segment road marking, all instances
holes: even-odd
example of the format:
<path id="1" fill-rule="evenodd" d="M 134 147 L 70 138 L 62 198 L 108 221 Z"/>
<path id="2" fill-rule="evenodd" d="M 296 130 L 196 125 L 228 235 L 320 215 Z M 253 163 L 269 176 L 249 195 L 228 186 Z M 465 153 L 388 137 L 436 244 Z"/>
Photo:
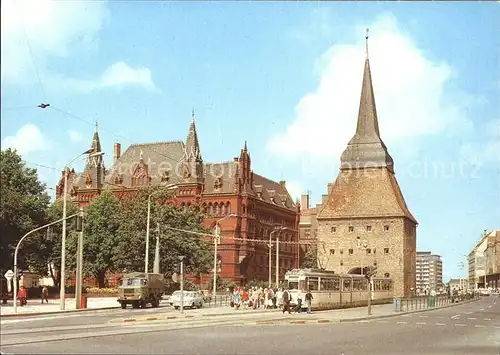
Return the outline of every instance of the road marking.
<path id="1" fill-rule="evenodd" d="M 423 322 L 416 322 L 416 325 L 424 325 L 427 323 Z"/>
<path id="2" fill-rule="evenodd" d="M 397 324 L 407 324 L 407 322 L 402 321 L 398 321 Z"/>
<path id="3" fill-rule="evenodd" d="M 451 317 L 451 319 L 457 319 L 461 316 L 458 314 L 456 315 Z"/>
<path id="4" fill-rule="evenodd" d="M 367 320 L 361 320 L 360 323 L 369 323 L 369 321 Z"/>
<path id="5" fill-rule="evenodd" d="M 481 308 L 480 311 L 484 311 L 484 308 Z"/>
<path id="6" fill-rule="evenodd" d="M 467 325 L 463 324 L 455 324 L 455 326 L 465 327 Z"/>
<path id="7" fill-rule="evenodd" d="M 484 318 L 485 321 L 491 321 L 491 319 L 489 318 Z"/>
<path id="8" fill-rule="evenodd" d="M 377 323 L 384 323 L 384 324 L 389 322 L 387 321 L 377 321 Z"/>
<path id="9" fill-rule="evenodd" d="M 476 318 L 472 317 L 466 319 L 470 320 L 476 320 Z"/>
<path id="10" fill-rule="evenodd" d="M 436 326 L 444 326 L 447 324 L 441 323 L 435 323 Z"/>
<path id="11" fill-rule="evenodd" d="M 464 313 L 468 315 L 474 313 L 472 312 L 465 312 L 467 313 Z"/>
<path id="12" fill-rule="evenodd" d="M 429 317 L 425 315 L 421 315 L 420 318 L 427 318 Z"/>
<path id="13" fill-rule="evenodd" d="M 484 328 L 487 326 L 483 325 L 475 325 L 476 328 Z"/>
<path id="14" fill-rule="evenodd" d="M 442 316 L 437 316 L 436 318 L 441 319 L 446 318 Z"/>

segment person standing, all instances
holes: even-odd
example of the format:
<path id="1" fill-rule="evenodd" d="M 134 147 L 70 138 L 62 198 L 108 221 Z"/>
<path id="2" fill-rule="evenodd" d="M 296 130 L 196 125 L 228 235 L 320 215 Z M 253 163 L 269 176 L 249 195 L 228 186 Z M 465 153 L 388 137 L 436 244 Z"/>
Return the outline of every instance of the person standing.
<path id="1" fill-rule="evenodd" d="M 290 295 L 289 291 L 285 289 L 283 292 L 282 296 L 283 302 L 283 315 L 287 310 L 289 314 L 291 314 L 290 301 Z"/>
<path id="2" fill-rule="evenodd" d="M 304 297 L 305 299 L 307 309 L 307 313 L 310 314 L 311 312 L 312 305 L 312 301 L 313 297 L 311 292 L 308 290 Z"/>
<path id="3" fill-rule="evenodd" d="M 48 288 L 45 286 L 43 286 L 41 296 L 41 302 L 43 305 L 44 301 L 45 300 L 47 304 L 48 302 Z"/>

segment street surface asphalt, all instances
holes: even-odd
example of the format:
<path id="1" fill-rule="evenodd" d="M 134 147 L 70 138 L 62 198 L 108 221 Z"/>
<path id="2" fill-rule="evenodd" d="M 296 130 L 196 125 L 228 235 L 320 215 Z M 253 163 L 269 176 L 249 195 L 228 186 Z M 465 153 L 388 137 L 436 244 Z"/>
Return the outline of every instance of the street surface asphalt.
<path id="1" fill-rule="evenodd" d="M 290 318 L 311 319 L 324 316 L 323 311 L 310 315 L 283 315 L 275 312 L 264 314 L 238 313 L 217 317 L 198 317 L 137 323 L 104 323 L 103 319 L 116 318 L 117 312 L 96 312 L 91 315 L 76 315 L 36 320 L 14 319 L 1 323 L 1 352 L 8 354 L 74 353 L 89 354 L 282 354 L 290 355 L 327 354 L 361 355 L 368 354 L 428 354 L 445 355 L 449 354 L 500 355 L 500 298 L 487 297 L 477 301 L 421 313 L 406 314 L 394 317 L 342 323 L 312 324 L 290 324 Z M 274 325 L 257 325 L 260 319 L 274 319 Z M 89 321 L 93 318 L 102 318 L 100 324 L 93 323 L 85 324 L 82 320 Z M 80 317 L 80 325 L 72 325 L 73 319 Z"/>

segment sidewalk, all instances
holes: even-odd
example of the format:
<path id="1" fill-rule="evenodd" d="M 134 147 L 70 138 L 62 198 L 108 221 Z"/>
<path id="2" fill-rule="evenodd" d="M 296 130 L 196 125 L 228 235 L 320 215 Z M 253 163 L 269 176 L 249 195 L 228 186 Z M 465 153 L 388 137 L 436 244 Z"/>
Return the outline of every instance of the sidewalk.
<path id="1" fill-rule="evenodd" d="M 66 298 L 65 307 L 64 311 L 60 311 L 60 306 L 59 299 L 49 299 L 49 303 L 41 304 L 41 299 L 36 299 L 28 300 L 27 306 L 20 307 L 18 303 L 17 311 L 17 315 L 46 314 L 79 311 L 81 310 L 76 310 L 75 298 Z M 92 297 L 87 299 L 87 309 L 92 310 L 115 308 L 119 308 L 119 305 L 115 297 Z M 12 301 L 8 301 L 8 304 L 0 304 L 0 317 L 9 316 L 14 316 L 14 309 Z"/>

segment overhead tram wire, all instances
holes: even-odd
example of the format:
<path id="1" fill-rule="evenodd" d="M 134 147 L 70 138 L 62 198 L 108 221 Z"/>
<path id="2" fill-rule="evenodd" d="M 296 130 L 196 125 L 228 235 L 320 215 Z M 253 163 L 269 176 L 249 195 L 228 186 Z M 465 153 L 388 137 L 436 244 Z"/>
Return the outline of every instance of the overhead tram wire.
<path id="1" fill-rule="evenodd" d="M 40 76 L 37 64 L 34 57 L 32 48 L 29 37 L 26 30 L 24 23 L 24 19 L 22 17 L 21 19 L 21 27 L 22 27 L 25 38 L 29 53 L 35 72 L 40 89 L 45 102 L 49 102 L 48 101 L 45 89 Z"/>

